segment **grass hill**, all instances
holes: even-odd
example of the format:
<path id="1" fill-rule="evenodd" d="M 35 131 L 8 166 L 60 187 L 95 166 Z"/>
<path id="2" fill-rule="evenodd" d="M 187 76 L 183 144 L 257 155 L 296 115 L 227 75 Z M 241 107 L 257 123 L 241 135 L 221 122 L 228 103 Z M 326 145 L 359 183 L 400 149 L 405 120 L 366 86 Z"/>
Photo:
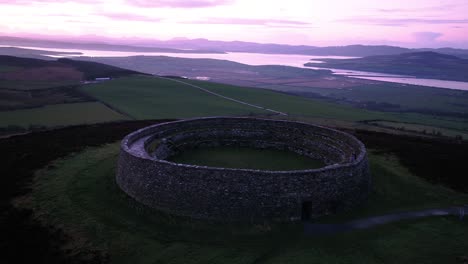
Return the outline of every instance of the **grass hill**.
<path id="1" fill-rule="evenodd" d="M 330 75 L 332 71 L 326 70 L 316 70 L 277 65 L 270 65 L 254 66 L 226 60 L 210 59 L 202 59 L 182 58 L 163 56 L 131 56 L 127 57 L 83 57 L 75 58 L 78 60 L 91 61 L 103 63 L 120 67 L 133 69 L 140 72 L 162 75 L 175 75 L 192 77 L 203 76 L 210 76 L 211 79 L 220 78 L 225 78 L 235 76 L 239 78 L 246 79 L 246 77 L 255 78 L 265 77 L 276 78 L 315 77 L 325 75 Z"/>
<path id="2" fill-rule="evenodd" d="M 74 61 L 69 59 L 47 60 L 9 56 L 0 56 L 0 133 L 18 132 L 30 129 L 89 123 L 105 122 L 128 119 L 128 117 L 109 107 L 77 89 L 85 80 L 93 80 L 98 77 L 104 77 L 117 78 L 141 73 L 95 62 Z"/>
<path id="3" fill-rule="evenodd" d="M 407 75 L 423 78 L 439 79 L 459 81 L 468 81 L 468 59 L 464 59 L 454 56 L 429 51 L 424 52 L 406 53 L 397 55 L 375 56 L 371 56 L 362 58 L 343 60 L 326 59 L 323 64 L 310 63 L 304 64 L 307 66 L 344 69 L 376 72 Z"/>
<path id="4" fill-rule="evenodd" d="M 43 67 L 47 66 L 56 65 L 56 63 L 39 59 L 27 58 L 5 55 L 0 55 L 0 67 L 17 67 L 26 68 Z"/>
<path id="5" fill-rule="evenodd" d="M 76 72 L 81 73 L 82 77 L 80 80 L 91 80 L 98 77 L 118 77 L 142 73 L 134 71 L 94 62 L 77 61 L 69 59 L 47 60 L 0 55 L 0 69 L 4 69 L 0 73 L 0 80 L 36 80 L 40 77 L 42 78 L 45 76 L 38 74 L 37 78 L 30 72 L 39 71 L 45 69 L 49 69 L 48 75 L 61 71 Z M 76 76 L 71 77 L 70 75 L 65 74 L 62 76 L 57 78 L 67 82 L 69 79 L 76 80 Z M 28 69 L 29 75 L 23 72 Z"/>
<path id="6" fill-rule="evenodd" d="M 58 59 L 57 62 L 66 65 L 70 66 L 83 73 L 85 80 L 92 80 L 96 78 L 103 77 L 109 77 L 114 78 L 132 75 L 135 74 L 143 74 L 140 72 L 119 68 L 114 66 L 93 62 L 89 62 L 67 59 Z"/>

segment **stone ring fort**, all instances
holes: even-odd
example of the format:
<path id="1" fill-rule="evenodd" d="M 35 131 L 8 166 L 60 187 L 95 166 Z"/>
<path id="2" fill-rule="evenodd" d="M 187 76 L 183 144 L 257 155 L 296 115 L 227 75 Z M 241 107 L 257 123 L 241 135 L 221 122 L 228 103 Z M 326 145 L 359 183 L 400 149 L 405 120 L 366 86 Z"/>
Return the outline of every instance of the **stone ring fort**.
<path id="1" fill-rule="evenodd" d="M 171 214 L 218 221 L 241 221 L 248 222 L 271 221 L 293 221 L 313 218 L 351 209 L 365 200 L 370 192 L 370 177 L 365 146 L 353 136 L 340 131 L 304 123 L 296 122 L 249 118 L 214 117 L 171 122 L 150 126 L 131 133 L 122 140 L 116 180 L 121 189 L 134 199 L 148 206 Z M 215 147 L 217 146 L 235 146 L 257 148 L 269 148 L 289 151 L 323 161 L 325 166 L 317 169 L 282 171 L 222 168 L 182 164 L 166 161 L 169 157 L 187 149 L 197 147 Z"/>

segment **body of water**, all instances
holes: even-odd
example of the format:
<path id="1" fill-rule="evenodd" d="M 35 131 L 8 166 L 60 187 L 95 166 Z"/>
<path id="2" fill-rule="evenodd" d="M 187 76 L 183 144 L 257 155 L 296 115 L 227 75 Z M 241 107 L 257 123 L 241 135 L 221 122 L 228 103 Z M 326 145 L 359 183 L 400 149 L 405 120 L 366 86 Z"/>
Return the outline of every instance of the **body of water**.
<path id="1" fill-rule="evenodd" d="M 420 78 L 406 77 L 390 77 L 368 76 L 352 76 L 352 77 L 364 79 L 395 83 L 406 84 L 425 86 L 432 87 L 452 89 L 468 91 L 468 82 L 450 81 L 445 80 L 429 79 Z"/>
<path id="2" fill-rule="evenodd" d="M 281 65 L 305 68 L 304 64 L 310 62 L 321 63 L 323 59 L 349 59 L 357 57 L 333 56 L 314 56 L 290 54 L 267 54 L 255 53 L 235 52 L 220 54 L 179 53 L 153 52 L 139 52 L 117 51 L 95 50 L 73 49 L 51 48 L 46 48 L 26 46 L 14 46 L 19 48 L 43 50 L 68 53 L 68 52 L 81 53 L 80 55 L 72 55 L 68 54 L 58 55 L 49 55 L 45 54 L 44 56 L 55 57 L 77 57 L 81 56 L 94 57 L 117 57 L 140 56 L 163 56 L 185 58 L 203 58 L 210 59 L 227 60 L 250 65 Z M 0 47 L 10 47 L 5 45 L 0 45 Z"/>
<path id="3" fill-rule="evenodd" d="M 67 54 L 50 56 L 53 57 L 74 57 L 78 56 L 99 57 L 112 57 L 145 56 L 164 56 L 184 58 L 205 58 L 212 59 L 227 60 L 250 65 L 281 65 L 304 68 L 317 69 L 326 69 L 328 68 L 309 67 L 305 67 L 304 64 L 309 62 L 316 63 L 321 63 L 323 59 L 349 59 L 357 57 L 333 56 L 317 56 L 286 54 L 264 54 L 256 53 L 234 52 L 222 54 L 207 54 L 185 53 L 142 52 L 112 51 L 95 50 L 73 49 L 45 48 L 37 47 L 16 46 L 19 48 L 24 48 L 45 50 L 59 52 L 78 52 L 82 55 L 71 55 Z M 334 74 L 357 78 L 396 83 L 405 84 L 418 85 L 432 87 L 462 90 L 468 90 L 468 82 L 449 81 L 445 80 L 417 78 L 411 76 L 407 76 L 373 72 L 356 71 L 341 69 L 330 69 Z M 5 45 L 0 46 L 7 47 Z"/>

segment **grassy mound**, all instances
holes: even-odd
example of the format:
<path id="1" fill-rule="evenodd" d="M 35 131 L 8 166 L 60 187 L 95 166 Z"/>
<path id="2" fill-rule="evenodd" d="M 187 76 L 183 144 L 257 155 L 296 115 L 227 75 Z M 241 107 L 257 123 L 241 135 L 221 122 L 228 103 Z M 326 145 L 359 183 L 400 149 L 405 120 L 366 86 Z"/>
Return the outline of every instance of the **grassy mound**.
<path id="1" fill-rule="evenodd" d="M 314 263 L 449 263 L 466 254 L 468 229 L 468 223 L 452 217 L 433 218 L 415 221 L 406 221 L 366 230 L 321 237 L 306 237 L 302 235 L 301 224 L 248 226 L 214 225 L 166 215 L 142 206 L 126 196 L 115 184 L 115 166 L 119 149 L 117 143 L 98 148 L 92 148 L 56 162 L 39 172 L 28 199 L 24 201 L 24 205 L 32 208 L 46 223 L 63 227 L 67 232 L 75 237 L 75 243 L 66 247 L 90 247 L 108 252 L 112 263 Z M 359 217 L 394 211 L 456 204 L 468 201 L 468 197 L 445 188 L 432 185 L 411 174 L 393 157 L 371 154 L 370 159 L 374 182 L 374 191 L 368 204 L 350 213 L 335 216 L 334 220 Z"/>

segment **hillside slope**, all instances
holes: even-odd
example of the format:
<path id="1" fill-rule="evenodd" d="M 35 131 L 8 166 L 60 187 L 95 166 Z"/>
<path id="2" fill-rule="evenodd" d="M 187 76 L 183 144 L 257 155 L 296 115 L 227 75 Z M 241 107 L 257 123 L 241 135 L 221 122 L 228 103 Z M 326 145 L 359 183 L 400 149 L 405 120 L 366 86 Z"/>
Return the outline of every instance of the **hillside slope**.
<path id="1" fill-rule="evenodd" d="M 424 52 L 406 53 L 397 55 L 375 56 L 371 56 L 362 58 L 343 60 L 326 59 L 323 64 L 311 63 L 304 64 L 308 66 L 326 68 L 333 68 L 355 70 L 377 72 L 395 74 L 409 75 L 422 78 L 440 79 L 458 81 L 468 81 L 468 59 L 464 59 L 454 56 L 428 51 Z"/>
<path id="2" fill-rule="evenodd" d="M 100 63 L 92 62 L 77 61 L 69 59 L 47 60 L 0 55 L 0 69 L 4 69 L 0 73 L 0 80 L 41 80 L 47 77 L 42 74 L 38 74 L 35 76 L 34 72 L 40 72 L 46 69 L 50 70 L 44 74 L 49 75 L 53 75 L 59 72 L 79 72 L 82 76 L 79 80 L 91 80 L 100 77 L 110 77 L 114 78 L 124 76 L 135 74 L 142 74 L 139 72 L 125 69 Z M 76 75 L 72 77 L 66 74 L 59 78 L 58 76 L 57 78 L 64 81 L 71 80 L 77 80 Z"/>

